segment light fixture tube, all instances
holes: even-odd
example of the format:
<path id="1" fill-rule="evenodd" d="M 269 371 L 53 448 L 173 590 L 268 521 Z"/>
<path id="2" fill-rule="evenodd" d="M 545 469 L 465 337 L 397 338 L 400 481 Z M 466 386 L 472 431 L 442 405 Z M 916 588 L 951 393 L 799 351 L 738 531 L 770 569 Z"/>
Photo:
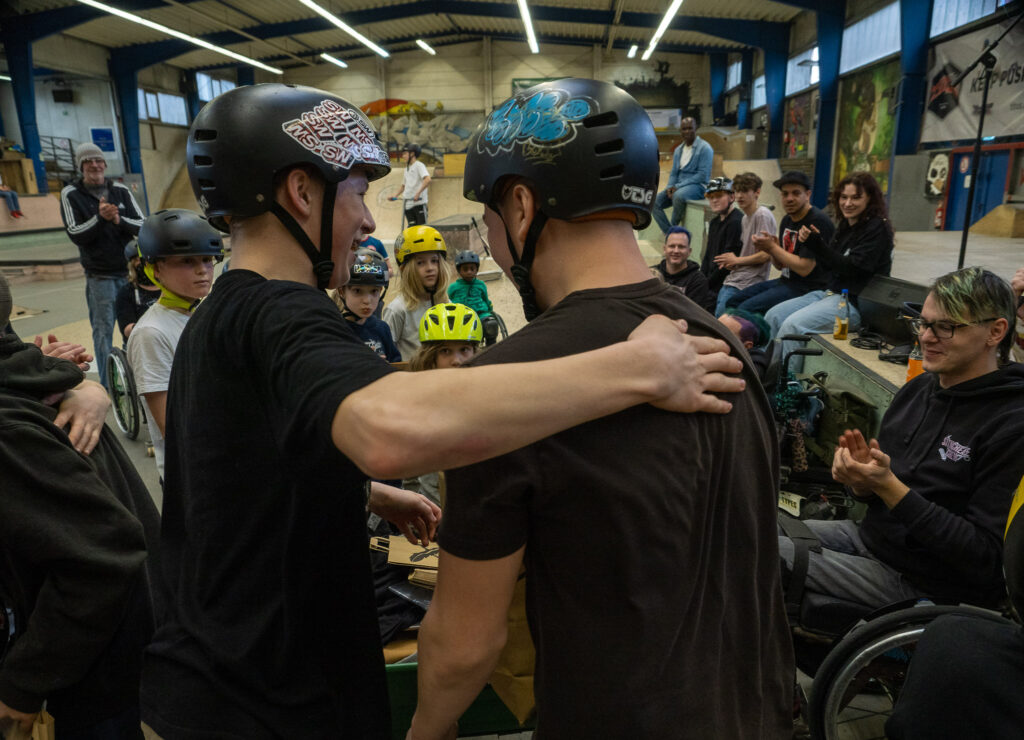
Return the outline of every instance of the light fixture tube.
<path id="1" fill-rule="evenodd" d="M 304 5 L 314 11 L 340 29 L 344 31 L 382 57 L 388 57 L 389 53 L 385 50 L 371 41 L 339 18 L 327 10 L 311 0 L 298 0 Z"/>
<path id="2" fill-rule="evenodd" d="M 326 53 L 321 53 L 319 57 L 340 67 L 344 68 L 348 68 L 348 65 L 343 61 Z"/>
<path id="3" fill-rule="evenodd" d="M 638 50 L 638 45 L 632 44 L 627 53 L 627 58 L 631 59 L 635 57 Z"/>
<path id="4" fill-rule="evenodd" d="M 425 51 L 432 56 L 437 54 L 436 52 L 431 46 L 421 39 L 416 39 L 416 43 L 421 49 Z"/>
<path id="5" fill-rule="evenodd" d="M 121 18 L 147 27 L 203 48 L 226 56 L 275 74 L 283 74 L 282 70 L 268 65 L 224 48 L 216 46 L 208 42 L 154 22 L 129 12 L 92 0 L 78 0 L 79 3 L 98 9 Z"/>
<path id="6" fill-rule="evenodd" d="M 518 0 L 518 4 L 526 32 L 529 47 L 532 53 L 539 53 L 539 49 L 532 24 L 530 13 L 526 0 Z"/>
<path id="7" fill-rule="evenodd" d="M 648 47 L 641 58 L 645 61 L 649 59 L 661 38 L 676 15 L 679 9 L 682 4 L 683 0 L 673 0 L 673 1 L 658 27 Z"/>

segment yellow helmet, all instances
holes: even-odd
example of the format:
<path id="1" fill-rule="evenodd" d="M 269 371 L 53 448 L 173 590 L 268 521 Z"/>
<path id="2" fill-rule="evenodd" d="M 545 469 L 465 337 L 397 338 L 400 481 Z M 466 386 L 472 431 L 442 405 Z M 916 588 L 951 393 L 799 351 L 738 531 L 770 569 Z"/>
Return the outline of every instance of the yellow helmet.
<path id="1" fill-rule="evenodd" d="M 401 266 L 409 256 L 419 253 L 437 252 L 445 256 L 447 251 L 443 237 L 435 228 L 425 225 L 415 225 L 405 229 L 400 236 L 395 248 L 397 263 Z"/>
<path id="2" fill-rule="evenodd" d="M 421 320 L 419 328 L 419 338 L 421 342 L 440 341 L 453 341 L 480 342 L 483 338 L 481 322 L 475 311 L 467 306 L 460 304 L 447 303 L 435 305 L 428 309 Z"/>

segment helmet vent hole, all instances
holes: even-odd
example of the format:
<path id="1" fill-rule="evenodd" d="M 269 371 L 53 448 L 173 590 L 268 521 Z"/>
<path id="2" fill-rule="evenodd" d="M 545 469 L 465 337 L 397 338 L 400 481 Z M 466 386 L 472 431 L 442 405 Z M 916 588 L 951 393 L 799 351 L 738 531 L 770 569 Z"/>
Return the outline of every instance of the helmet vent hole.
<path id="1" fill-rule="evenodd" d="M 214 163 L 212 157 L 203 155 L 197 155 L 193 157 L 193 161 L 196 166 L 210 166 Z"/>
<path id="2" fill-rule="evenodd" d="M 203 141 L 212 141 L 217 138 L 217 134 L 216 130 L 204 129 L 197 129 L 194 133 L 194 141 L 200 142 Z"/>
<path id="3" fill-rule="evenodd" d="M 198 178 L 198 184 L 202 190 L 215 190 L 216 187 L 213 180 L 202 178 Z"/>
<path id="4" fill-rule="evenodd" d="M 621 138 L 599 143 L 594 148 L 595 154 L 602 155 L 622 152 L 624 148 L 624 143 Z"/>
<path id="5" fill-rule="evenodd" d="M 600 179 L 603 180 L 613 179 L 622 177 L 624 173 L 624 164 L 621 163 L 611 167 L 603 169 L 599 174 Z"/>
<path id="6" fill-rule="evenodd" d="M 618 123 L 618 114 L 614 111 L 610 111 L 593 116 L 590 116 L 582 121 L 585 128 L 592 128 L 596 127 L 614 125 Z"/>

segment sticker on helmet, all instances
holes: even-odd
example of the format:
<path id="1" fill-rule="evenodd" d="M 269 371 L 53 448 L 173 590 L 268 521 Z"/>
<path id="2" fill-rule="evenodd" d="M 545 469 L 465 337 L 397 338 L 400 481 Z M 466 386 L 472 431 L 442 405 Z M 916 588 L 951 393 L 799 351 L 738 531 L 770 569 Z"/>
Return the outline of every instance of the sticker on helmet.
<path id="1" fill-rule="evenodd" d="M 624 201 L 630 202 L 643 205 L 650 205 L 653 199 L 653 190 L 644 188 L 637 186 L 623 185 L 621 193 Z"/>
<path id="2" fill-rule="evenodd" d="M 581 121 L 596 111 L 598 107 L 596 101 L 583 97 L 573 97 L 566 91 L 555 88 L 548 88 L 525 97 L 517 95 L 492 112 L 485 123 L 484 130 L 477 140 L 477 149 L 482 153 L 496 154 L 501 151 L 510 151 L 516 143 L 534 147 L 561 147 L 573 140 Z"/>
<path id="3" fill-rule="evenodd" d="M 325 99 L 311 111 L 306 111 L 298 118 L 282 123 L 282 130 L 304 148 L 323 159 L 328 164 L 348 168 L 359 163 L 389 164 L 388 157 L 377 142 L 373 130 L 360 114 L 329 99 Z"/>
<path id="4" fill-rule="evenodd" d="M 352 272 L 355 274 L 364 274 L 366 275 L 379 274 L 383 272 L 382 267 L 376 264 L 361 264 L 357 263 L 353 265 Z"/>

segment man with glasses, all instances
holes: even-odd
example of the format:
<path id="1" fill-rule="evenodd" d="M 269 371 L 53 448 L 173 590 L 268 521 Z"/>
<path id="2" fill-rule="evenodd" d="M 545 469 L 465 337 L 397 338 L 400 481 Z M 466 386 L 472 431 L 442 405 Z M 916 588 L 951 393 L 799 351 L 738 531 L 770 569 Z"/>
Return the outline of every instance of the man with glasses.
<path id="1" fill-rule="evenodd" d="M 69 237 L 78 247 L 82 266 L 86 274 L 86 293 L 96 364 L 101 383 L 106 384 L 106 362 L 111 348 L 116 315 L 116 296 L 128 280 L 123 247 L 138 234 L 142 221 L 141 211 L 128 187 L 105 176 L 106 162 L 102 151 L 94 143 L 84 142 L 75 149 L 75 164 L 81 176 L 61 191 L 61 214 Z"/>
<path id="2" fill-rule="evenodd" d="M 926 298 L 919 318 L 911 323 L 919 336 L 925 372 L 899 390 L 882 421 L 879 439 L 866 441 L 859 431 L 845 432 L 833 460 L 832 475 L 869 507 L 860 525 L 847 521 L 807 521 L 823 549 L 810 553 L 805 588 L 875 608 L 922 595 L 991 606 L 1005 596 L 1002 568 L 1002 540 L 1012 495 L 1024 472 L 1024 366 L 1009 360 L 1016 301 L 1009 284 L 989 271 L 973 267 L 939 277 Z M 779 537 L 780 555 L 792 569 L 794 545 L 788 538 Z"/>

